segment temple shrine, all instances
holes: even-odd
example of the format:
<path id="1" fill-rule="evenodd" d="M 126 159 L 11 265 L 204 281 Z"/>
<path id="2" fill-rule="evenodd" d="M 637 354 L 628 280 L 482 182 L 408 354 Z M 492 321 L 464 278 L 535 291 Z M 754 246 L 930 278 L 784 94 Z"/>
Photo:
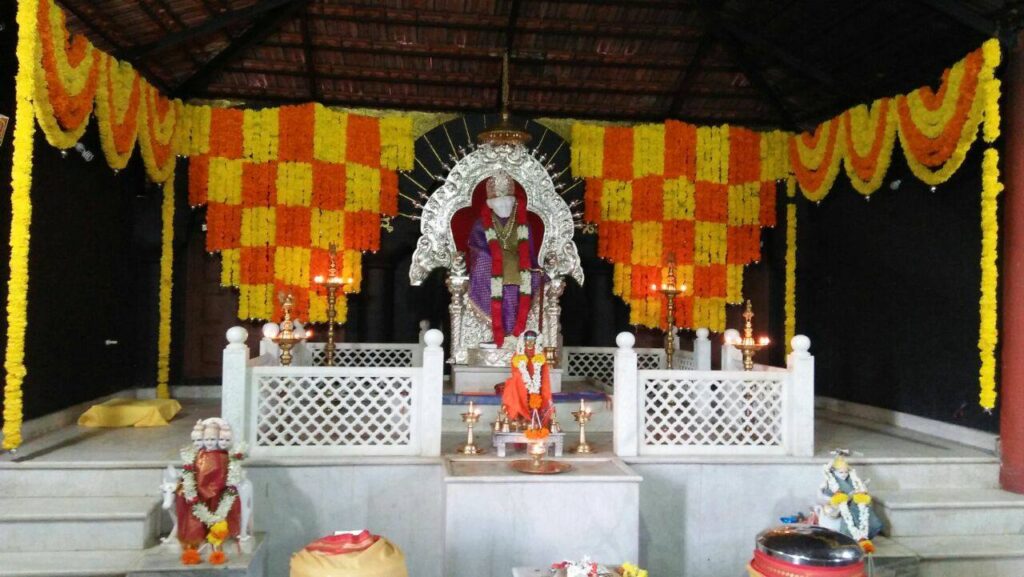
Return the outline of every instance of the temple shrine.
<path id="1" fill-rule="evenodd" d="M 891 2 L 756 2 L 748 0 L 389 0 L 18 0 L 0 4 L 0 236 L 2 389 L 0 410 L 0 576 L 211 577 L 1020 577 L 1024 572 L 1024 202 L 1016 198 L 1024 184 L 1024 7 L 1006 0 Z"/>

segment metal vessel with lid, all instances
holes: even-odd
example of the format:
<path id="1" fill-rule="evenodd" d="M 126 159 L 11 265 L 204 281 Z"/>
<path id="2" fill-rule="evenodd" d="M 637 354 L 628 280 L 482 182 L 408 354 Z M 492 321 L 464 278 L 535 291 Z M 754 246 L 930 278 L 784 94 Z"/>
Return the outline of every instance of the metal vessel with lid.
<path id="1" fill-rule="evenodd" d="M 757 550 L 766 555 L 783 562 L 799 566 L 830 567 L 843 567 L 862 563 L 864 554 L 857 542 L 850 537 L 822 527 L 806 525 L 789 525 L 766 530 L 759 534 L 756 541 Z"/>

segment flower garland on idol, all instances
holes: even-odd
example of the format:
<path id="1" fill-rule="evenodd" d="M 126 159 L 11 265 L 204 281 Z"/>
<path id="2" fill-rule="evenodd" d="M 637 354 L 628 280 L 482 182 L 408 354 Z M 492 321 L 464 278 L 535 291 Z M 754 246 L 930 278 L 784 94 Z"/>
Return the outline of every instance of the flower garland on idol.
<path id="1" fill-rule="evenodd" d="M 834 466 L 838 461 L 838 459 L 824 465 L 824 474 L 828 488 L 831 493 L 831 505 L 837 507 L 844 522 L 851 533 L 851 537 L 857 541 L 866 552 L 874 552 L 874 547 L 869 538 L 869 527 L 871 498 L 864 483 L 853 468 L 848 469 L 849 479 L 853 487 L 852 500 L 858 508 L 858 522 L 854 523 L 849 505 L 850 497 L 841 491 L 835 475 Z"/>
<path id="2" fill-rule="evenodd" d="M 507 222 L 501 230 L 495 224 L 491 208 L 484 203 L 481 207 L 481 217 L 491 257 L 491 310 L 492 332 L 496 345 L 502 346 L 506 330 L 502 314 L 503 292 L 503 266 L 504 262 L 503 245 L 511 241 L 513 223 Z M 520 279 L 519 288 L 519 300 L 515 324 L 510 333 L 519 336 L 525 328 L 529 309 L 532 290 L 532 278 L 529 247 L 529 232 L 526 205 L 517 199 L 513 210 L 515 215 L 514 228 L 519 264 Z M 514 195 L 513 182 L 510 176 L 502 173 L 491 178 L 487 184 L 487 195 L 498 196 Z"/>
<path id="3" fill-rule="evenodd" d="M 183 461 L 182 484 L 182 494 L 190 508 L 191 513 L 209 529 L 213 529 L 217 524 L 225 522 L 238 496 L 237 486 L 242 480 L 241 462 L 245 457 L 244 453 L 237 451 L 229 453 L 229 463 L 225 489 L 216 509 L 212 512 L 198 497 L 195 474 L 198 451 L 194 446 L 189 446 L 181 451 L 181 457 Z"/>
<path id="4" fill-rule="evenodd" d="M 551 432 L 543 425 L 543 417 L 541 413 L 543 406 L 543 398 L 541 394 L 543 373 L 543 369 L 546 363 L 546 357 L 544 352 L 541 338 L 538 334 L 533 357 L 528 357 L 525 353 L 525 336 L 521 336 L 517 342 L 516 353 L 513 357 L 512 363 L 520 375 L 525 385 L 528 395 L 528 405 L 530 410 L 531 420 L 525 434 L 528 439 L 535 440 L 541 440 L 547 437 Z M 532 364 L 533 372 L 532 377 L 528 368 L 528 363 Z"/>

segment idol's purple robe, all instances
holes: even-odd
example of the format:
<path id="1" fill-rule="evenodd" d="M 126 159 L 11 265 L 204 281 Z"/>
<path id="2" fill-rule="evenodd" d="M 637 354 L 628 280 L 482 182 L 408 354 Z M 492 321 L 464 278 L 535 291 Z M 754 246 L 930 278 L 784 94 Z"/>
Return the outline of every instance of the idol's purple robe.
<path id="1" fill-rule="evenodd" d="M 486 316 L 490 317 L 491 311 L 491 275 L 492 259 L 483 224 L 481 219 L 477 219 L 471 228 L 468 240 L 469 256 L 468 264 L 470 281 L 469 294 L 472 301 Z M 502 322 L 506 334 L 511 334 L 517 317 L 519 302 L 519 279 L 515 278 L 512 284 L 508 284 L 510 279 L 504 279 L 502 307 Z M 541 273 L 531 272 L 532 287 L 531 304 L 538 296 L 542 282 Z M 534 269 L 538 268 L 534 248 L 532 230 L 529 239 L 530 267 Z M 494 215 L 494 219 L 504 224 L 505 220 Z"/>

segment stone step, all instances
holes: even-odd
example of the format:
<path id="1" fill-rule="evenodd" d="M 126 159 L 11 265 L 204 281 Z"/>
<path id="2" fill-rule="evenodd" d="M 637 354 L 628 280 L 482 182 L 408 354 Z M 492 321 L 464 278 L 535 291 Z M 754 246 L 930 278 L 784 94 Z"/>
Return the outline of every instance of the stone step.
<path id="1" fill-rule="evenodd" d="M 869 483 L 869 489 L 872 493 L 883 490 L 892 491 L 901 491 L 943 489 L 999 489 L 999 462 L 995 459 L 977 459 L 973 458 L 953 459 L 873 459 L 865 463 L 850 459 L 860 477 Z"/>
<path id="2" fill-rule="evenodd" d="M 886 522 L 887 534 L 893 537 L 946 536 L 962 536 L 982 534 L 1016 535 L 1024 533 L 1024 496 L 994 489 L 948 490 L 934 490 L 875 491 L 873 495 L 878 505 L 875 509 Z"/>
<path id="3" fill-rule="evenodd" d="M 123 550 L 142 550 L 154 542 L 159 529 L 162 512 L 159 499 L 148 497 L 50 497 L 25 497 L 21 498 L 0 498 L 0 552 Z"/>
<path id="4" fill-rule="evenodd" d="M 127 467 L 115 464 L 104 466 L 96 465 L 82 466 L 39 465 L 34 464 L 0 464 L 0 495 L 7 497 L 104 497 L 117 496 L 130 497 L 159 496 L 162 470 L 156 467 Z M 180 469 L 180 463 L 174 466 Z"/>
<path id="5" fill-rule="evenodd" d="M 960 535 L 958 536 L 924 536 L 896 538 L 895 542 L 919 555 L 919 577 L 962 577 L 966 575 L 974 577 L 1019 577 L 1024 574 L 1024 535 Z"/>
<path id="6" fill-rule="evenodd" d="M 0 552 L 0 577 L 123 577 L 137 564 L 142 555 L 142 551 L 107 550 L 71 551 Z"/>

